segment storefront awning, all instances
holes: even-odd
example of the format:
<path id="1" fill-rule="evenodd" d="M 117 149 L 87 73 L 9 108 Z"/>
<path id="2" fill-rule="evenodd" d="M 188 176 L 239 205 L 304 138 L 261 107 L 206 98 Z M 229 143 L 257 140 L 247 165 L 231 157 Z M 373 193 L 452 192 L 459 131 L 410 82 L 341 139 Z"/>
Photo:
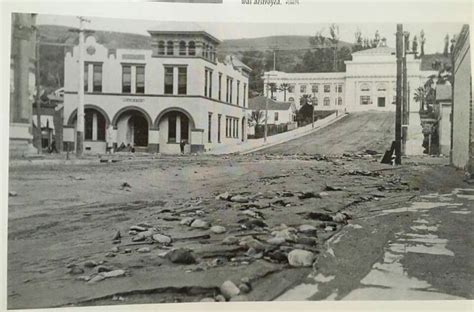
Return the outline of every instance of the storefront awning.
<path id="1" fill-rule="evenodd" d="M 41 122 L 41 126 L 42 130 L 44 128 L 53 129 L 54 131 L 54 123 L 53 116 L 47 115 L 41 115 L 40 118 Z M 37 127 L 37 115 L 33 115 L 32 118 L 33 123 L 34 127 Z"/>

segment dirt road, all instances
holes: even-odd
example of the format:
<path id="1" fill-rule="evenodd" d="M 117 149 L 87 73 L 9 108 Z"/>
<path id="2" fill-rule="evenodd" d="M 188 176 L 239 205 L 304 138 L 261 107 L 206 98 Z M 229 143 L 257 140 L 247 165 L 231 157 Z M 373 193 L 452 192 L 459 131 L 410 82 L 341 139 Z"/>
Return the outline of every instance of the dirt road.
<path id="1" fill-rule="evenodd" d="M 343 119 L 316 132 L 297 139 L 262 150 L 258 153 L 286 154 L 299 153 L 334 155 L 339 155 L 345 152 L 360 152 L 369 149 L 375 150 L 381 153 L 390 148 L 391 141 L 394 139 L 394 124 L 395 116 L 393 112 L 382 112 L 368 111 L 370 112 L 352 113 Z"/>

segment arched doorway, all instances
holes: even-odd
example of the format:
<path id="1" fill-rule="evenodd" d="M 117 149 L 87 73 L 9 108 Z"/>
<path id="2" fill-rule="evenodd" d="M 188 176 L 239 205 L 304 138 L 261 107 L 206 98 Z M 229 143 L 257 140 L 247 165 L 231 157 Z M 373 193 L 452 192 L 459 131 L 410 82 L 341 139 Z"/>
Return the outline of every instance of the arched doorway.
<path id="1" fill-rule="evenodd" d="M 122 147 L 132 146 L 135 147 L 148 147 L 149 131 L 150 124 L 148 116 L 143 112 L 139 110 L 135 109 L 129 109 L 118 113 L 114 120 L 114 124 L 117 130 L 117 144 L 119 148 Z"/>
<path id="2" fill-rule="evenodd" d="M 179 110 L 169 110 L 158 116 L 157 123 L 159 130 L 159 134 L 160 140 L 159 144 L 160 148 L 160 152 L 173 154 L 180 153 L 180 142 L 184 141 L 186 143 L 185 148 L 186 153 L 190 152 L 191 136 L 191 130 L 194 126 L 194 122 L 187 113 Z"/>
<path id="3" fill-rule="evenodd" d="M 98 107 L 91 105 L 86 104 L 84 111 L 84 153 L 105 153 L 106 149 L 106 144 L 107 128 L 109 124 L 109 119 L 107 115 L 103 110 Z M 70 116 L 67 123 L 69 126 L 73 126 L 76 131 L 77 129 L 77 111 L 75 110 Z M 76 143 L 77 141 L 76 137 L 74 139 Z M 74 147 L 75 149 L 76 144 L 75 142 Z"/>

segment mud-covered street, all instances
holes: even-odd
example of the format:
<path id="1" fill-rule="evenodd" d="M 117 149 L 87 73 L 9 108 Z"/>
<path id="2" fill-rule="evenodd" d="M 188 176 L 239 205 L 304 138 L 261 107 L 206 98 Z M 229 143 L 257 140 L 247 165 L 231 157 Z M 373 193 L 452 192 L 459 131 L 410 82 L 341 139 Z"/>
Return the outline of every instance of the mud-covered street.
<path id="1" fill-rule="evenodd" d="M 343 231 L 355 231 L 352 225 L 364 220 L 375 220 L 382 211 L 405 207 L 426 194 L 451 192 L 456 186 L 463 187 L 462 174 L 443 164 L 447 159 L 431 158 L 411 161 L 400 167 L 378 164 L 379 156 L 370 151 L 330 158 L 318 154 L 282 155 L 265 154 L 241 156 L 187 156 L 121 157 L 117 163 L 102 163 L 92 159 L 89 164 L 70 165 L 49 163 L 37 164 L 19 163 L 10 167 L 10 190 L 16 193 L 9 199 L 8 258 L 8 308 L 48 307 L 73 305 L 241 300 L 274 300 L 302 282 L 311 274 L 317 274 L 327 255 L 329 244 Z M 383 253 L 383 246 L 393 232 L 399 216 L 395 213 L 385 217 L 387 223 L 371 222 L 372 232 L 364 231 L 366 240 L 348 240 L 350 246 L 336 252 L 336 267 L 354 259 L 355 271 L 346 272 L 336 280 L 348 279 L 357 284 Z M 466 199 L 464 221 L 472 225 L 472 206 Z M 466 289 L 472 289 L 472 266 L 465 268 Z M 459 296 L 472 299 L 472 292 L 465 292 Z M 465 249 L 466 256 L 472 256 L 472 247 Z M 357 237 L 348 232 L 345 237 Z"/>

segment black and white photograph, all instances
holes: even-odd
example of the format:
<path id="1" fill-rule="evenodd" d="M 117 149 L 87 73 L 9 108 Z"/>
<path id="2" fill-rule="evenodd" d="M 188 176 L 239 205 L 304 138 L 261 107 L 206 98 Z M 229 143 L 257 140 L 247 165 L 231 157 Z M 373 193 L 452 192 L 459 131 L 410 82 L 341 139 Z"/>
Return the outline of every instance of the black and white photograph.
<path id="1" fill-rule="evenodd" d="M 7 14 L 9 27 L 3 75 L 9 78 L 9 97 L 4 93 L 5 146 L 5 235 L 6 309 L 36 309 L 116 306 L 146 304 L 178 305 L 184 303 L 208 306 L 238 302 L 311 302 L 331 301 L 420 301 L 461 302 L 470 311 L 474 297 L 474 111 L 472 100 L 470 11 L 465 11 L 467 18 L 430 20 L 410 18 L 344 19 L 329 15 L 324 19 L 298 18 L 295 12 L 318 8 L 318 3 L 300 0 L 263 5 L 263 1 L 239 1 L 231 6 L 227 1 L 164 1 L 181 3 L 135 3 L 137 11 L 129 16 L 98 13 L 38 9 L 11 11 Z M 279 12 L 286 8 L 290 19 L 250 20 L 218 18 L 182 18 L 180 10 L 190 15 L 209 10 L 230 17 L 229 10 Z M 161 6 L 174 14 L 140 17 L 139 10 L 160 11 Z M 468 2 L 452 2 L 453 13 L 458 6 L 472 7 Z"/>

